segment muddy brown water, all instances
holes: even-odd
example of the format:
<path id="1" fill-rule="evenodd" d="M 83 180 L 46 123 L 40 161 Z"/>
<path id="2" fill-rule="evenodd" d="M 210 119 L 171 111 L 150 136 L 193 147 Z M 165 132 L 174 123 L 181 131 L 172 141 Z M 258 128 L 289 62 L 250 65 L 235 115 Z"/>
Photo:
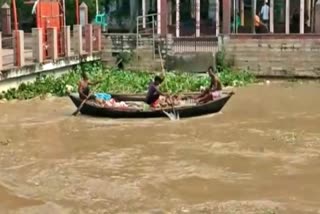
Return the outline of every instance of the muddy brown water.
<path id="1" fill-rule="evenodd" d="M 221 113 L 204 117 L 175 121 L 164 119 L 138 120 L 124 120 L 99 119 L 82 116 L 76 117 L 69 116 L 76 109 L 67 98 L 53 98 L 46 100 L 17 101 L 0 104 L 0 213 L 56 214 L 75 213 L 228 213 L 257 213 L 261 214 L 282 213 L 320 213 L 320 83 L 279 83 L 270 85 L 258 85 L 237 89 L 236 94 L 225 107 Z"/>

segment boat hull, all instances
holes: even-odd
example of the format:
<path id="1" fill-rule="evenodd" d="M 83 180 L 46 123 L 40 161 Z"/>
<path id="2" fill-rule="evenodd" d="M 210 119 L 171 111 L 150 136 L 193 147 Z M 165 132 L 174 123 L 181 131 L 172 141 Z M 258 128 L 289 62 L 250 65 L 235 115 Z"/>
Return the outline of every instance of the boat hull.
<path id="1" fill-rule="evenodd" d="M 145 111 L 136 109 L 126 108 L 125 109 L 119 108 L 103 108 L 87 102 L 83 106 L 80 110 L 81 114 L 88 115 L 96 117 L 119 118 L 148 118 L 167 117 L 163 110 L 168 112 L 172 112 L 172 108 Z M 209 102 L 204 104 L 193 106 L 189 106 L 175 107 L 175 111 L 179 113 L 181 119 L 182 118 L 193 117 L 205 115 L 219 112 L 223 108 L 230 98 L 231 98 L 232 94 L 225 94 L 220 98 L 214 101 Z M 114 98 L 120 101 L 142 101 L 145 97 L 138 95 L 113 95 Z M 82 101 L 79 99 L 78 95 L 72 94 L 69 96 L 72 101 L 77 108 L 81 105 Z"/>

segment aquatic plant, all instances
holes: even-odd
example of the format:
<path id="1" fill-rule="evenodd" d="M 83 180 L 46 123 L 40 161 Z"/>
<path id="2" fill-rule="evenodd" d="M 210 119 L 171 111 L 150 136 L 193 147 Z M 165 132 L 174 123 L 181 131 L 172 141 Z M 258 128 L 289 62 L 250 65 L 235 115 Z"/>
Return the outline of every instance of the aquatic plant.
<path id="1" fill-rule="evenodd" d="M 94 90 L 97 91 L 113 93 L 142 93 L 146 91 L 149 83 L 153 79 L 153 74 L 149 72 L 141 72 L 125 71 L 114 69 L 107 69 L 102 66 L 101 63 L 95 62 L 93 63 L 86 63 L 76 67 L 71 71 L 58 77 L 54 77 L 53 75 L 46 75 L 42 74 L 38 76 L 34 82 L 28 83 L 23 83 L 16 89 L 13 88 L 3 92 L 0 95 L 0 99 L 4 98 L 8 100 L 15 99 L 29 99 L 49 93 L 56 96 L 64 96 L 67 94 L 66 87 L 68 85 L 75 86 L 72 91 L 76 90 L 76 86 L 80 79 L 80 75 L 82 71 L 87 72 L 92 80 L 102 80 L 102 83 L 97 86 Z M 189 73 L 167 72 L 165 82 L 162 86 L 162 90 L 171 93 L 188 92 L 199 91 L 201 86 L 206 86 L 209 84 L 209 80 L 208 76 Z M 224 86 L 243 86 L 254 81 L 255 80 L 253 75 L 245 71 L 236 72 L 229 69 L 224 69 L 218 73 L 219 76 Z"/>

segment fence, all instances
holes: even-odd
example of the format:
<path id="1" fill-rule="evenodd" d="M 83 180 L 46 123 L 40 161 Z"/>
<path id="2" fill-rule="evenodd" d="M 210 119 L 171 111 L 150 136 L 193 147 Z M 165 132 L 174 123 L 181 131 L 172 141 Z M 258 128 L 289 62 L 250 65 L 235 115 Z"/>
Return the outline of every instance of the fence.
<path id="1" fill-rule="evenodd" d="M 158 14 L 147 14 L 149 15 L 142 16 L 138 16 L 137 19 L 137 24 L 136 29 L 137 33 L 136 37 L 137 47 L 152 46 L 154 50 L 155 48 L 156 33 L 157 21 L 156 23 Z"/>
<path id="2" fill-rule="evenodd" d="M 18 50 L 21 51 L 21 54 L 17 53 L 14 51 L 17 40 L 14 33 L 13 36 L 1 37 L 0 57 L 2 57 L 2 62 L 0 59 L 0 74 L 2 70 L 7 70 L 13 68 L 22 67 L 25 65 L 29 65 L 40 62 L 48 62 L 52 60 L 55 61 L 59 59 L 63 59 L 66 55 L 66 51 L 68 51 L 68 56 L 77 56 L 86 54 L 90 55 L 96 52 L 100 52 L 101 44 L 101 37 L 100 28 L 90 27 L 89 25 L 88 29 L 92 29 L 92 53 L 90 47 L 90 52 L 79 51 L 79 50 L 88 49 L 88 43 L 83 39 L 84 44 L 81 44 L 81 38 L 78 36 L 71 39 L 71 34 L 67 39 L 67 35 L 64 30 L 68 28 L 62 28 L 55 34 L 52 32 L 49 33 L 48 31 L 44 32 L 42 37 L 43 38 L 39 39 L 40 33 L 39 35 L 40 30 L 33 31 L 33 34 L 29 33 L 24 33 L 23 31 L 19 31 L 19 35 L 21 35 L 18 45 Z M 73 53 L 70 49 L 70 46 L 73 47 Z M 43 40 L 40 42 L 38 44 L 38 40 Z M 68 42 L 68 48 L 66 47 Z M 40 54 L 43 53 L 42 57 Z M 135 39 L 135 33 L 134 36 Z"/>
<path id="3" fill-rule="evenodd" d="M 2 47 L 2 55 L 3 69 L 6 69 L 14 67 L 15 56 L 13 47 L 15 43 L 14 38 L 15 37 L 4 37 L 1 39 Z M 26 64 L 30 64 L 33 62 L 32 49 L 32 45 L 31 38 L 29 38 L 30 33 L 25 35 L 24 52 L 25 60 Z"/>

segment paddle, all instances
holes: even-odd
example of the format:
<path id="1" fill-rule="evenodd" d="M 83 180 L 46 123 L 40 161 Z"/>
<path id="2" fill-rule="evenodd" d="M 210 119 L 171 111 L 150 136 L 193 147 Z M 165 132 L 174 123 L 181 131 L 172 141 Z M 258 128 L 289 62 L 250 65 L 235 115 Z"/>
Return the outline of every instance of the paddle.
<path id="1" fill-rule="evenodd" d="M 79 107 L 77 109 L 72 115 L 75 116 L 77 116 L 81 110 L 83 106 L 94 93 L 95 92 L 91 92 L 87 97 L 87 98 L 83 100 Z M 101 81 L 97 81 L 99 82 L 94 83 L 95 85 L 101 83 Z"/>
<path id="2" fill-rule="evenodd" d="M 87 98 L 83 100 L 79 107 L 77 109 L 72 115 L 75 116 L 77 116 L 81 110 L 83 106 L 90 97 L 91 96 L 95 93 L 90 93 L 87 97 Z"/>
<path id="3" fill-rule="evenodd" d="M 165 115 L 171 120 L 179 120 L 180 119 L 179 114 L 178 115 L 175 111 L 172 113 L 170 113 L 164 110 L 162 110 Z"/>
<path id="4" fill-rule="evenodd" d="M 173 113 L 169 113 L 163 110 L 162 110 L 164 114 L 166 114 L 170 119 L 171 120 L 179 120 L 180 116 L 179 117 L 179 113 L 176 112 L 174 108 L 174 104 L 172 102 L 171 105 Z M 162 71 L 163 76 L 165 77 L 166 72 L 165 71 L 163 63 L 163 60 L 161 52 L 161 48 L 159 45 L 158 49 L 158 53 L 159 53 L 160 60 Z M 166 82 L 165 81 L 166 87 L 168 89 Z"/>

